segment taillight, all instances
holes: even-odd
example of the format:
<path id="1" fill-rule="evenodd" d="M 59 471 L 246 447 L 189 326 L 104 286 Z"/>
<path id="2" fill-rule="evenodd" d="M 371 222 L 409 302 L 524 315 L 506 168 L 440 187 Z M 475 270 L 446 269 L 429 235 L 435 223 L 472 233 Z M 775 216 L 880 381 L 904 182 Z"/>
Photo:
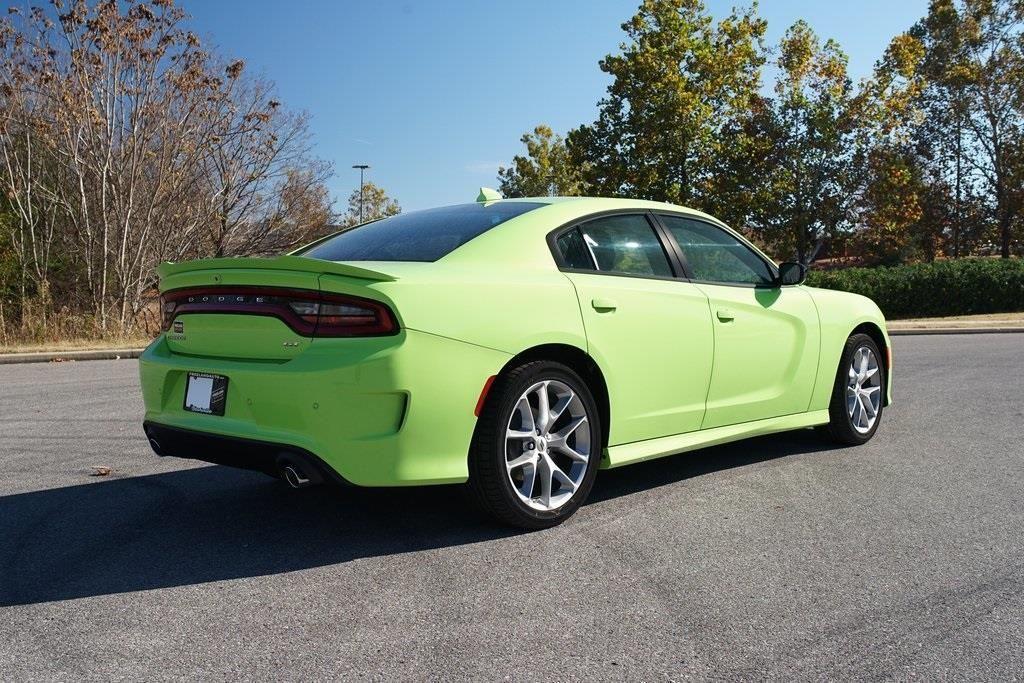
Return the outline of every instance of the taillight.
<path id="1" fill-rule="evenodd" d="M 159 300 L 162 318 L 162 328 L 165 332 L 169 329 L 174 318 L 174 312 L 176 307 L 176 303 L 173 299 L 169 299 L 162 295 L 161 295 Z"/>
<path id="2" fill-rule="evenodd" d="M 222 286 L 214 288 L 199 288 L 165 291 L 160 300 L 164 331 L 170 329 L 176 316 L 186 313 L 206 313 L 260 315 L 275 317 L 281 320 L 299 335 L 315 337 L 344 337 L 389 335 L 397 333 L 398 327 L 395 317 L 389 307 L 380 302 L 356 296 L 279 288 Z"/>

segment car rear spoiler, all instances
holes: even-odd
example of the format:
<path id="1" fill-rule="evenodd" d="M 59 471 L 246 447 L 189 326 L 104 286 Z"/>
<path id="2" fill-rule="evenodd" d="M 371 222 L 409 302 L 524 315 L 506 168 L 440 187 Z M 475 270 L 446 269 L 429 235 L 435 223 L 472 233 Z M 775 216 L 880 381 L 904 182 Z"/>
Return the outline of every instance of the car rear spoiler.
<path id="1" fill-rule="evenodd" d="M 257 269 L 297 271 L 321 274 L 332 274 L 374 281 L 395 281 L 395 277 L 385 273 L 343 263 L 297 256 L 286 255 L 272 258 L 260 258 L 244 257 L 202 259 L 177 263 L 167 262 L 161 263 L 157 268 L 158 275 L 162 278 L 191 271 L 228 269 Z"/>

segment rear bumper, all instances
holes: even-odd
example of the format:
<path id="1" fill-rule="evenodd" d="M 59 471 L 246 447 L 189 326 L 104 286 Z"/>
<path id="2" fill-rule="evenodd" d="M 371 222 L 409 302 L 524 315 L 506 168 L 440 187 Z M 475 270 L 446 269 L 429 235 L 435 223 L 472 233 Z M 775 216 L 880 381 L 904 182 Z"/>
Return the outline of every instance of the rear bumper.
<path id="1" fill-rule="evenodd" d="M 455 483 L 468 479 L 467 455 L 476 421 L 474 411 L 483 383 L 509 360 L 508 354 L 405 328 L 398 336 L 356 339 L 317 339 L 292 360 L 275 362 L 201 357 L 172 353 L 161 335 L 139 358 L 147 433 L 156 433 L 161 451 L 169 455 L 198 459 L 268 472 L 280 453 L 301 453 L 315 459 L 330 475 L 360 486 L 390 486 Z M 182 409 L 188 372 L 208 372 L 229 377 L 227 400 L 224 416 L 196 414 Z"/>
<path id="2" fill-rule="evenodd" d="M 291 446 L 170 427 L 151 422 L 144 422 L 143 428 L 156 455 L 194 459 L 221 465 L 258 471 L 277 478 L 285 465 L 296 465 L 315 483 L 328 479 L 343 484 L 349 483 L 313 453 Z"/>

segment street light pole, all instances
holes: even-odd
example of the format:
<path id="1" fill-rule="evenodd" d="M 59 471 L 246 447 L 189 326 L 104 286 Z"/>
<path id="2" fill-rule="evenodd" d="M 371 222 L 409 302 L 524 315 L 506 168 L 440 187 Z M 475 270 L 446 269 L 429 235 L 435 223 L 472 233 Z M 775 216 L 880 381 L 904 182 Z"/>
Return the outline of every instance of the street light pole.
<path id="1" fill-rule="evenodd" d="M 369 168 L 369 165 L 363 164 L 352 165 L 353 169 L 360 169 L 360 183 L 359 206 L 359 224 L 363 222 L 364 191 L 364 171 Z"/>

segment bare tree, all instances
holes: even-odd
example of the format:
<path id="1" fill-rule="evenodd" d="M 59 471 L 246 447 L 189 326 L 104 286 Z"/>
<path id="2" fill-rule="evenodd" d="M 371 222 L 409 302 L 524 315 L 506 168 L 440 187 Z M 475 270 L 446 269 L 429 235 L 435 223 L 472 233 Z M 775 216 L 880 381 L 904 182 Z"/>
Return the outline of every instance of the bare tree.
<path id="1" fill-rule="evenodd" d="M 308 115 L 285 112 L 273 95 L 272 86 L 264 81 L 244 79 L 244 64 L 237 60 L 225 68 L 226 86 L 219 94 L 217 116 L 212 120 L 213 138 L 204 157 L 203 181 L 212 201 L 212 214 L 205 229 L 210 252 L 216 256 L 278 252 L 300 241 L 304 233 L 319 230 L 329 222 L 330 206 L 324 182 L 333 173 L 330 164 L 312 159 Z"/>
<path id="2" fill-rule="evenodd" d="M 49 302 L 49 263 L 55 236 L 56 208 L 49 191 L 53 184 L 55 167 L 51 162 L 51 152 L 39 130 L 45 120 L 45 99 L 28 87 L 36 48 L 26 49 L 25 37 L 16 33 L 9 22 L 0 23 L 0 186 L 13 219 L 6 224 L 9 242 L 17 260 L 19 305 L 21 311 L 28 311 L 31 299 L 38 301 L 42 328 L 46 328 L 46 314 Z M 23 327 L 27 319 L 22 316 Z"/>
<path id="3" fill-rule="evenodd" d="M 154 252 L 152 234 L 173 224 L 179 244 L 189 242 L 202 213 L 182 211 L 180 203 L 195 180 L 191 169 L 198 164 L 208 132 L 209 99 L 217 85 L 206 73 L 207 57 L 194 36 L 179 27 L 185 15 L 166 0 L 145 4 L 129 3 L 123 14 L 115 0 L 106 0 L 91 7 L 81 0 L 64 9 L 60 0 L 52 0 L 59 17 L 55 24 L 43 10 L 33 10 L 30 24 L 36 40 L 28 83 L 50 102 L 46 131 L 56 162 L 70 174 L 70 181 L 58 183 L 53 189 L 74 238 L 82 250 L 87 287 L 100 328 L 105 331 L 113 320 L 122 328 L 129 326 L 151 269 L 165 254 Z"/>
<path id="4" fill-rule="evenodd" d="M 261 254 L 284 250 L 322 232 L 330 221 L 331 203 L 325 185 L 331 166 L 312 157 L 307 115 L 288 113 L 274 97 L 270 84 L 245 78 L 242 61 L 223 62 L 208 54 L 185 25 L 185 14 L 169 0 L 50 1 L 50 7 L 13 12 L 0 20 L 0 184 L 14 217 L 10 238 L 21 262 L 23 311 L 30 294 L 48 295 L 50 252 L 58 242 L 74 259 L 75 273 L 100 331 L 131 329 L 154 283 L 154 267 L 161 261 L 203 256 Z"/>

